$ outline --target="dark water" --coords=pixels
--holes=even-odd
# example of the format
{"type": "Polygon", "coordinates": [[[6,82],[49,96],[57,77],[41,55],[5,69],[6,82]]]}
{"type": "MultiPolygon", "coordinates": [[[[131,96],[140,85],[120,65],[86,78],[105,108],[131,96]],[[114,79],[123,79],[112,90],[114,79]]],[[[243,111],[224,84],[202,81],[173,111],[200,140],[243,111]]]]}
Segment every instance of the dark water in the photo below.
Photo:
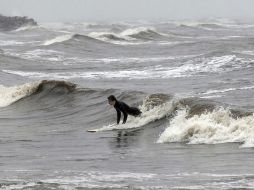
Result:
{"type": "Polygon", "coordinates": [[[24,27],[14,31],[0,33],[0,121],[0,189],[159,189],[254,189],[253,153],[254,139],[253,95],[254,89],[254,25],[247,23],[239,23],[231,21],[208,21],[206,22],[122,23],[49,23],[31,27],[24,27]],[[126,125],[111,126],[116,120],[116,113],[107,103],[107,97],[112,94],[130,105],[139,107],[143,113],[141,118],[134,118],[130,116],[126,125]],[[89,134],[86,130],[100,127],[100,132],[89,134]]]}

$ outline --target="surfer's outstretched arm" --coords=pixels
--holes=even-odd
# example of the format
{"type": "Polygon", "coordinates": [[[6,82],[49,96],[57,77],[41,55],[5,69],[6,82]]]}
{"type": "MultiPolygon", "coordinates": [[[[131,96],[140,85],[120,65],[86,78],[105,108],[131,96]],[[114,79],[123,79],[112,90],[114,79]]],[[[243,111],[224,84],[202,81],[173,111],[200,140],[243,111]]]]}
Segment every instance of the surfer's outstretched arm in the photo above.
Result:
{"type": "Polygon", "coordinates": [[[121,111],[117,110],[116,109],[117,113],[117,124],[119,124],[121,116],[121,111]]]}

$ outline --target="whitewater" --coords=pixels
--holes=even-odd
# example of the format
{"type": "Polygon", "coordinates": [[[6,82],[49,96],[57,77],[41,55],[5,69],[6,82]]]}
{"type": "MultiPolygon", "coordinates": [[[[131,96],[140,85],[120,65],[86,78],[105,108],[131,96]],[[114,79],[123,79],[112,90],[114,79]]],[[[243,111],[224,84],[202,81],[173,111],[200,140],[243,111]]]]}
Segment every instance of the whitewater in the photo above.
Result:
{"type": "Polygon", "coordinates": [[[201,21],[134,22],[102,23],[38,23],[38,26],[25,26],[9,31],[2,29],[0,33],[0,157],[0,189],[62,189],[137,189],[254,189],[253,153],[254,139],[254,55],[253,47],[254,23],[242,23],[234,21],[206,20],[201,21]],[[114,94],[118,99],[138,108],[142,111],[141,117],[129,116],[126,124],[116,125],[116,111],[108,105],[106,98],[114,94]],[[87,133],[91,129],[98,129],[97,133],[87,133]]]}

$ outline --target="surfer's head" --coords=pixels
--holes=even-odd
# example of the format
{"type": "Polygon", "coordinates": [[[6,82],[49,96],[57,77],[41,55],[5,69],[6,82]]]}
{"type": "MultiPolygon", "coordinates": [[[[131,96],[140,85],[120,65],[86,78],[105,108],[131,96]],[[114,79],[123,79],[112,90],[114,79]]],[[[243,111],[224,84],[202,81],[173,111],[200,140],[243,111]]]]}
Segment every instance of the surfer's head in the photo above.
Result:
{"type": "Polygon", "coordinates": [[[110,95],[108,98],[108,103],[113,106],[114,106],[117,100],[114,95],[110,95]]]}

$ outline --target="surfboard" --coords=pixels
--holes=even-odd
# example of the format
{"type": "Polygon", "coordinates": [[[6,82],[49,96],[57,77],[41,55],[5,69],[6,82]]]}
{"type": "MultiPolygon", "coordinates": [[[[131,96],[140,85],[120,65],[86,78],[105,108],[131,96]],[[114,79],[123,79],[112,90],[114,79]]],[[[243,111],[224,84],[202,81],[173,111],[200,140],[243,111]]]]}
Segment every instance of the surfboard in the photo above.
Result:
{"type": "Polygon", "coordinates": [[[89,129],[91,130],[87,130],[87,132],[91,132],[92,133],[100,131],[97,129],[89,129]]]}
{"type": "Polygon", "coordinates": [[[91,129],[87,130],[87,132],[91,132],[92,133],[102,131],[110,131],[115,129],[113,128],[117,125],[115,124],[111,124],[107,126],[104,126],[100,128],[91,129]]]}
{"type": "Polygon", "coordinates": [[[91,129],[86,131],[91,133],[102,132],[111,132],[109,131],[113,132],[117,132],[118,130],[118,132],[123,131],[128,132],[132,132],[141,130],[143,128],[129,128],[125,129],[127,128],[119,129],[113,129],[101,130],[101,128],[99,129],[91,129]]]}
{"type": "Polygon", "coordinates": [[[113,124],[110,125],[101,127],[102,128],[98,128],[86,130],[86,131],[91,133],[102,132],[122,131],[131,132],[141,130],[145,125],[137,127],[132,127],[132,124],[127,124],[128,127],[126,127],[126,125],[119,124],[121,125],[119,125],[113,124]]]}

